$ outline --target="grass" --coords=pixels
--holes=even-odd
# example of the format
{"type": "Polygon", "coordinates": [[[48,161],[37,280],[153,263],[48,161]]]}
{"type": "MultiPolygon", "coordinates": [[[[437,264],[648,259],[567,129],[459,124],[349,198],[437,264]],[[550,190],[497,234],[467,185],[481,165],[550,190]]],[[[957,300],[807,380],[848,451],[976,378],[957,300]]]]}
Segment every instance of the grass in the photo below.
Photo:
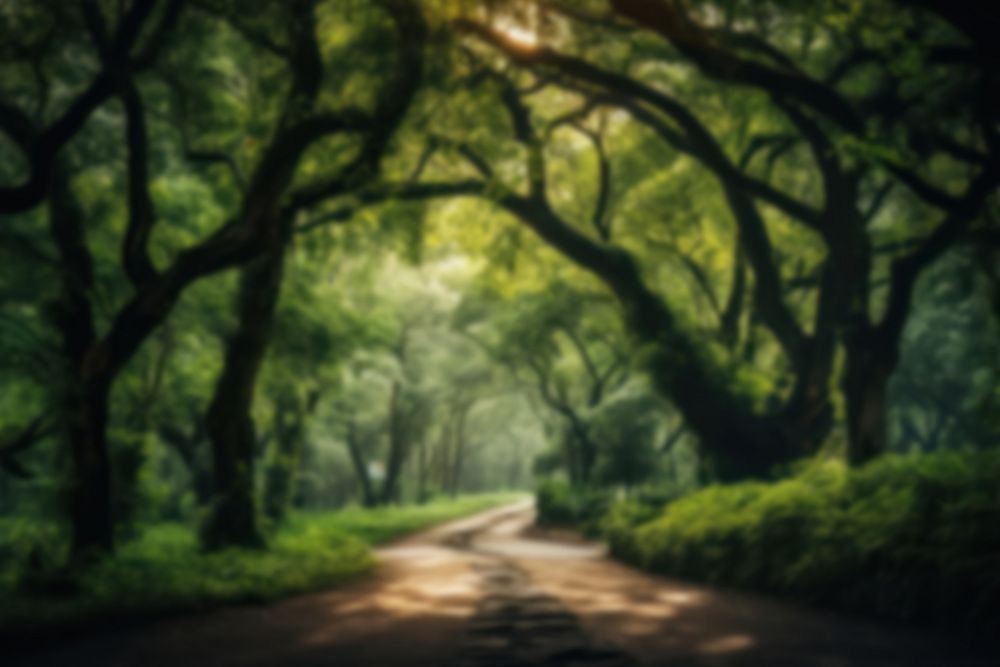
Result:
{"type": "Polygon", "coordinates": [[[453,499],[442,499],[425,504],[371,509],[352,507],[336,512],[301,512],[291,516],[284,531],[293,534],[311,530],[341,532],[355,536],[372,545],[378,545],[438,523],[523,499],[525,494],[501,493],[464,496],[453,499]]]}
{"type": "Polygon", "coordinates": [[[516,494],[486,494],[439,500],[420,505],[372,509],[350,508],[333,512],[297,512],[270,538],[268,550],[231,549],[213,553],[201,552],[192,527],[175,522],[146,526],[136,538],[120,546],[114,556],[94,565],[74,583],[74,593],[57,595],[24,592],[24,573],[14,565],[28,560],[32,542],[56,540],[53,527],[19,520],[9,520],[0,525],[0,626],[10,629],[37,628],[111,617],[121,618],[210,609],[226,604],[273,601],[297,593],[327,588],[370,573],[376,565],[369,548],[433,525],[523,498],[516,494]]]}

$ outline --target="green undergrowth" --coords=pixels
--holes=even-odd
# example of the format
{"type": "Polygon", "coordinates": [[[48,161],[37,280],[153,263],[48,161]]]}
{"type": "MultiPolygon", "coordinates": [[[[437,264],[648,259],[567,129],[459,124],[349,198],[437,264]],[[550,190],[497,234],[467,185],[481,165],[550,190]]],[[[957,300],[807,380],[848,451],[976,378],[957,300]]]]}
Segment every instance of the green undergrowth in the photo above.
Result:
{"type": "Polygon", "coordinates": [[[590,537],[606,537],[605,528],[608,516],[627,517],[629,526],[636,525],[657,516],[661,508],[681,494],[660,489],[636,491],[623,500],[612,490],[596,488],[573,489],[565,480],[551,479],[542,482],[538,487],[536,493],[537,524],[546,526],[575,528],[590,537]]]}
{"type": "Polygon", "coordinates": [[[536,495],[537,524],[545,526],[561,526],[577,528],[591,537],[598,533],[601,519],[609,510],[612,505],[613,497],[611,493],[598,489],[574,489],[563,480],[546,480],[539,485],[536,495]]]}
{"type": "Polygon", "coordinates": [[[771,593],[817,605],[930,624],[1000,624],[1000,450],[886,456],[854,471],[836,461],[812,462],[791,477],[771,483],[757,482],[710,486],[668,504],[654,507],[636,502],[618,502],[599,521],[599,529],[616,557],[654,572],[707,583],[771,593]]]}
{"type": "Polygon", "coordinates": [[[36,575],[44,545],[49,545],[48,558],[59,560],[51,551],[62,551],[59,532],[51,525],[21,519],[0,521],[0,627],[15,628],[58,624],[112,616],[119,617],[210,609],[224,604],[271,601],[298,593],[331,587],[371,572],[376,565],[370,547],[438,523],[523,498],[514,494],[487,494],[431,501],[427,504],[370,509],[350,508],[332,512],[301,512],[294,515],[269,537],[266,550],[230,549],[206,554],[199,548],[194,527],[177,522],[145,525],[134,538],[119,546],[114,556],[96,563],[71,581],[36,575]]]}
{"type": "Polygon", "coordinates": [[[437,523],[528,498],[525,494],[511,493],[498,493],[463,496],[452,499],[444,498],[421,505],[413,505],[367,509],[353,506],[337,512],[304,512],[293,515],[287,523],[285,530],[295,533],[305,530],[323,530],[347,533],[358,537],[373,545],[381,544],[437,523]]]}

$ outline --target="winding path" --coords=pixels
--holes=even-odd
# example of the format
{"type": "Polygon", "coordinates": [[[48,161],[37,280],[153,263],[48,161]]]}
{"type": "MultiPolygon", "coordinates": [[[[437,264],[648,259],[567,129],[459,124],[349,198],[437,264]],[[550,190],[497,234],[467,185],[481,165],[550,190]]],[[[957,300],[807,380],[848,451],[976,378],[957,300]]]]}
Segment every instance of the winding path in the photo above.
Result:
{"type": "Polygon", "coordinates": [[[303,596],[268,606],[239,608],[163,621],[143,628],[108,632],[34,652],[3,664],[143,667],[310,666],[378,667],[984,667],[998,664],[983,645],[977,651],[958,641],[744,595],[717,591],[645,574],[604,558],[602,547],[532,532],[532,505],[524,503],[453,522],[405,540],[379,552],[383,565],[376,577],[337,590],[303,596]]]}

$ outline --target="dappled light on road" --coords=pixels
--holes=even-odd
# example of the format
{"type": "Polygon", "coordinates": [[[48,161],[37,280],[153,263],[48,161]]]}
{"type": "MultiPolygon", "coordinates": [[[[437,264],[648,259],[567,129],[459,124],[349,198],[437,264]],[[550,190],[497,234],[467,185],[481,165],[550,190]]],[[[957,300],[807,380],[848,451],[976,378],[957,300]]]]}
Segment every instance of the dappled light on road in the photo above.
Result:
{"type": "Polygon", "coordinates": [[[375,577],[343,588],[273,604],[163,622],[134,632],[102,635],[31,657],[31,667],[64,665],[114,667],[324,666],[332,664],[360,667],[495,667],[501,665],[564,667],[581,664],[599,667],[982,667],[991,664],[966,655],[956,646],[916,633],[749,596],[723,592],[645,574],[603,557],[604,547],[561,532],[535,528],[532,504],[520,503],[447,524],[378,550],[381,568],[375,577]]]}
{"type": "Polygon", "coordinates": [[[747,649],[753,646],[755,642],[753,638],[747,635],[734,634],[722,637],[705,642],[694,648],[698,652],[708,654],[724,654],[747,649]]]}

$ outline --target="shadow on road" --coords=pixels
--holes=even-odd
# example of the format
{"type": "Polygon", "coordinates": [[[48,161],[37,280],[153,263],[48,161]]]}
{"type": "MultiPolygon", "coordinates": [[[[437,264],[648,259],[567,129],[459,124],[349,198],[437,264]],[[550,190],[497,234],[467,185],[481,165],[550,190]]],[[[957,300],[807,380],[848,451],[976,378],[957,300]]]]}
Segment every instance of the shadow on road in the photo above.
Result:
{"type": "Polygon", "coordinates": [[[342,666],[351,667],[675,667],[986,667],[998,664],[990,646],[974,648],[956,639],[803,608],[753,596],[709,589],[642,573],[605,558],[602,545],[550,537],[531,528],[534,514],[529,502],[453,522],[405,539],[378,552],[382,565],[376,577],[335,590],[308,595],[265,606],[245,607],[161,621],[142,628],[105,627],[88,636],[4,656],[3,665],[133,667],[342,666]]]}

